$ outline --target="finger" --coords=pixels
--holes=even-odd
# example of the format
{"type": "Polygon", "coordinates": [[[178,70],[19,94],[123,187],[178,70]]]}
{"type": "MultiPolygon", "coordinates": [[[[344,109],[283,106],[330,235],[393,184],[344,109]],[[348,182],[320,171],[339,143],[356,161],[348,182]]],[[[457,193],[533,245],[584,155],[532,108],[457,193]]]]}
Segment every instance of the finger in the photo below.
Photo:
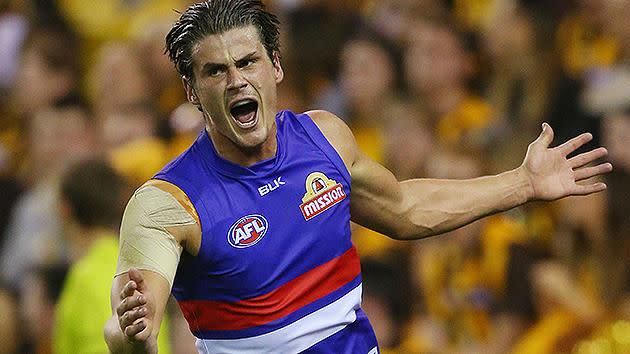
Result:
{"type": "Polygon", "coordinates": [[[121,300],[127,297],[132,296],[135,291],[137,288],[137,284],[135,281],[129,280],[125,285],[121,291],[120,296],[121,300]]]}
{"type": "Polygon", "coordinates": [[[588,164],[589,163],[605,156],[609,153],[606,148],[601,147],[596,149],[595,149],[585,153],[580,154],[569,159],[568,160],[571,167],[574,168],[580,167],[588,164]]]}
{"type": "Polygon", "coordinates": [[[136,282],[138,291],[143,292],[145,288],[145,285],[143,276],[141,272],[136,268],[130,268],[128,274],[130,279],[136,282]]]}
{"type": "Polygon", "coordinates": [[[586,195],[602,191],[606,189],[607,187],[605,183],[604,183],[598,182],[600,183],[596,183],[587,185],[578,185],[573,194],[574,195],[586,195]]]}
{"type": "Polygon", "coordinates": [[[123,317],[124,313],[136,307],[146,304],[146,298],[141,294],[138,295],[130,296],[123,299],[117,308],[117,313],[119,317],[123,317]]]}
{"type": "Polygon", "coordinates": [[[578,181],[590,178],[594,176],[604,174],[612,171],[612,165],[609,163],[604,163],[596,166],[581,168],[574,171],[574,176],[576,181],[578,181]]]}
{"type": "Polygon", "coordinates": [[[146,319],[142,319],[131,325],[124,328],[124,332],[125,336],[130,337],[134,337],[134,339],[139,339],[135,337],[135,336],[143,331],[147,328],[147,321],[146,319]]]}
{"type": "Polygon", "coordinates": [[[554,135],[553,129],[547,123],[543,123],[542,126],[542,131],[538,138],[534,142],[535,144],[539,144],[544,147],[547,148],[551,143],[553,141],[554,135]]]}
{"type": "Polygon", "coordinates": [[[148,338],[151,333],[151,328],[147,325],[148,321],[148,319],[141,319],[142,323],[144,323],[143,329],[141,329],[138,333],[134,335],[134,339],[138,341],[144,341],[148,338]]]}
{"type": "Polygon", "coordinates": [[[589,133],[584,133],[580,135],[571,139],[556,148],[565,156],[571,153],[586,143],[592,140],[593,136],[589,133]]]}
{"type": "Polygon", "coordinates": [[[137,320],[146,316],[147,312],[147,308],[143,306],[142,306],[126,312],[119,319],[119,323],[121,328],[125,328],[131,325],[137,321],[137,320]]]}

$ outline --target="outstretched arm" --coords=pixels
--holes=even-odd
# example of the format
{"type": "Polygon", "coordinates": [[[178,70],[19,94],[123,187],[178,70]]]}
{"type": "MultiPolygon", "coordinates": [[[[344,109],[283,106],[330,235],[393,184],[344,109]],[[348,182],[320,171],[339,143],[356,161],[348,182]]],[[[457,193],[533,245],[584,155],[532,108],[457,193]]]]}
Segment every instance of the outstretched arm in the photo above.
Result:
{"type": "Polygon", "coordinates": [[[607,155],[605,148],[596,149],[572,158],[566,156],[593,138],[590,134],[583,134],[557,147],[549,148],[554,134],[550,126],[544,123],[542,133],[529,147],[522,165],[513,170],[496,175],[463,180],[435,179],[415,179],[399,182],[390,171],[363,155],[358,149],[350,130],[335,116],[327,112],[318,111],[309,113],[324,134],[342,157],[352,176],[351,206],[352,220],[367,227],[398,239],[416,239],[446,232],[488,215],[510,209],[531,200],[553,200],[571,195],[585,195],[603,190],[607,187],[602,183],[577,184],[587,179],[610,171],[613,167],[608,163],[586,168],[589,163],[607,155]]]}

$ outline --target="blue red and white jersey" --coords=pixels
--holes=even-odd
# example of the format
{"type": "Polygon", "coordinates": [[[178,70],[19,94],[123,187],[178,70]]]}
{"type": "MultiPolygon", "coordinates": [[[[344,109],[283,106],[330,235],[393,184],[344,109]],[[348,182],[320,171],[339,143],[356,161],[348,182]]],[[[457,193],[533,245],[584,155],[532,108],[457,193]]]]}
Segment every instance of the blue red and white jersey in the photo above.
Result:
{"type": "Polygon", "coordinates": [[[182,254],[172,291],[197,341],[197,349],[203,353],[377,353],[376,339],[368,319],[360,307],[362,287],[359,258],[350,238],[350,176],[342,160],[308,115],[282,111],[276,117],[278,150],[275,157],[246,167],[229,162],[218,155],[206,132],[202,132],[192,146],[154,177],[178,185],[187,195],[199,214],[202,233],[201,247],[197,256],[182,254]]]}

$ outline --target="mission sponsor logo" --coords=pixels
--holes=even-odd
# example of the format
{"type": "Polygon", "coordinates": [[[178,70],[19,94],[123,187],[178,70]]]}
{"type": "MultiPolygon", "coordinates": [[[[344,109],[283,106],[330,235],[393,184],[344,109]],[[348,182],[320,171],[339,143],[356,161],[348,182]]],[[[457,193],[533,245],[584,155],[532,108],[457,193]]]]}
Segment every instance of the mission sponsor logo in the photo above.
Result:
{"type": "Polygon", "coordinates": [[[305,219],[308,220],[320,214],[346,198],[346,194],[343,188],[343,185],[329,178],[320,172],[312,172],[306,179],[305,188],[306,186],[306,193],[302,199],[302,203],[300,208],[305,219]]]}
{"type": "Polygon", "coordinates": [[[239,248],[244,248],[252,246],[259,242],[265,235],[268,229],[268,222],[262,215],[256,214],[251,214],[238,219],[230,228],[227,235],[228,243],[234,247],[239,248]]]}

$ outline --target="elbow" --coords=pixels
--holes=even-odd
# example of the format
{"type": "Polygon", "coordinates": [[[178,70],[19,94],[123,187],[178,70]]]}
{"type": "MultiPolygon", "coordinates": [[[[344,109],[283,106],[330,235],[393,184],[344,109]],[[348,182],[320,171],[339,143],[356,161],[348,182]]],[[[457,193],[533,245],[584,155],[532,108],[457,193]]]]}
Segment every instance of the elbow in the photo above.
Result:
{"type": "Polygon", "coordinates": [[[388,234],[391,239],[403,241],[410,240],[416,240],[431,236],[438,234],[434,229],[425,226],[412,224],[405,225],[401,225],[388,234]]]}

